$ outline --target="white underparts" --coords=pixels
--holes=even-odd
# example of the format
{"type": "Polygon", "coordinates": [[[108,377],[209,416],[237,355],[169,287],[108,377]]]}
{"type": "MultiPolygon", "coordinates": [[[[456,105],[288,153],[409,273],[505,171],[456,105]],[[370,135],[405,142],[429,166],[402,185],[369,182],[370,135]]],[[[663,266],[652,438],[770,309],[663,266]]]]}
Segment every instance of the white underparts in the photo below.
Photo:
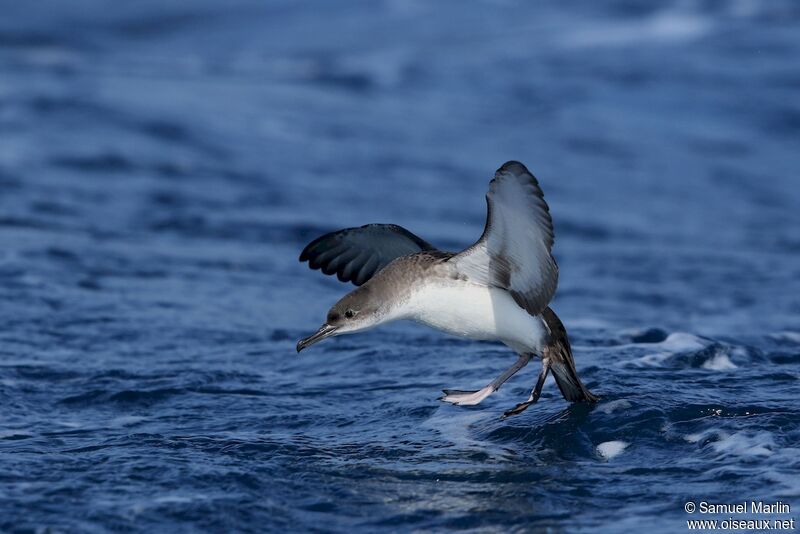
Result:
{"type": "Polygon", "coordinates": [[[518,352],[540,353],[546,333],[544,323],[540,316],[533,317],[517,304],[506,290],[491,288],[467,282],[435,280],[435,283],[430,283],[419,286],[409,297],[403,306],[403,316],[444,332],[462,337],[481,340],[499,340],[518,352]]]}

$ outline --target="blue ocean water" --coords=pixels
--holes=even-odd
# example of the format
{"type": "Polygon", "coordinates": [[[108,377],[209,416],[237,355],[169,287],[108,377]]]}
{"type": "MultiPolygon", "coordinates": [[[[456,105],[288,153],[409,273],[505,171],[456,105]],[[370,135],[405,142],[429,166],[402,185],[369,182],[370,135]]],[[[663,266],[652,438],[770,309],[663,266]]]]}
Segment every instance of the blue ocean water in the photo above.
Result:
{"type": "Polygon", "coordinates": [[[0,532],[388,532],[461,530],[477,532],[686,531],[685,502],[784,501],[794,508],[776,519],[800,518],[800,298],[800,69],[800,6],[794,1],[506,1],[259,2],[254,0],[109,3],[79,0],[2,3],[0,41],[0,532]],[[500,420],[501,413],[526,397],[539,369],[534,363],[478,407],[454,407],[436,401],[441,389],[481,387],[516,359],[503,345],[465,341],[405,323],[326,341],[297,356],[294,343],[317,328],[329,306],[351,288],[296,262],[303,245],[326,231],[372,222],[398,223],[444,249],[459,250],[480,236],[485,218],[484,192],[494,170],[507,159],[521,159],[539,177],[554,217],[561,284],[553,305],[569,330],[580,375],[602,400],[594,406],[568,405],[550,380],[539,403],[518,417],[500,420]]]}

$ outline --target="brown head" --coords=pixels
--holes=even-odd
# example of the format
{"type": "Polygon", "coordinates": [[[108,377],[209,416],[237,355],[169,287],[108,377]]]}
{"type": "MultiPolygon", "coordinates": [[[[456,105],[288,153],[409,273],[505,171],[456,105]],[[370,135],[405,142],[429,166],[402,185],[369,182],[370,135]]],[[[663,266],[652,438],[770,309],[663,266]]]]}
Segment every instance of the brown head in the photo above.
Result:
{"type": "Polygon", "coordinates": [[[370,282],[354,290],[346,295],[330,308],[324,324],[314,334],[299,341],[297,345],[297,352],[326,338],[348,333],[361,332],[393,319],[388,312],[387,300],[381,297],[382,293],[370,282]]]}

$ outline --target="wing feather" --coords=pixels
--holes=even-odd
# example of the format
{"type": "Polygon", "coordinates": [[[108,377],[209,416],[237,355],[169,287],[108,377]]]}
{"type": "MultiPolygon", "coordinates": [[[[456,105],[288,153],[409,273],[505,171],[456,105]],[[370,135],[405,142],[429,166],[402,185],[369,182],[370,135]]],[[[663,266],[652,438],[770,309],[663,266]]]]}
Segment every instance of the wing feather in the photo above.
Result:
{"type": "Polygon", "coordinates": [[[520,162],[509,161],[497,170],[487,193],[487,222],[481,238],[473,245],[450,260],[455,263],[458,270],[479,283],[508,290],[517,303],[532,315],[538,315],[543,312],[554,295],[558,280],[558,267],[551,253],[554,237],[553,227],[549,209],[537,180],[520,162]]]}
{"type": "Polygon", "coordinates": [[[339,280],[360,285],[365,283],[390,262],[399,257],[424,251],[436,251],[435,247],[400,226],[391,224],[371,224],[360,227],[344,229],[321,236],[307,245],[300,255],[300,261],[307,261],[311,269],[321,269],[324,274],[331,275],[336,274],[339,280]]]}

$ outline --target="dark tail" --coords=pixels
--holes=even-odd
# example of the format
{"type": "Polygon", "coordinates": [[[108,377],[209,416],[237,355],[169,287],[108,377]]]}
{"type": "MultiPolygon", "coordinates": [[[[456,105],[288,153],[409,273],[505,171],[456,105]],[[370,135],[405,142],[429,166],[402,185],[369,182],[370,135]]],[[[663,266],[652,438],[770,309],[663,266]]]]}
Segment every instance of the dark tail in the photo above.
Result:
{"type": "Polygon", "coordinates": [[[568,402],[596,402],[599,398],[591,393],[583,384],[578,376],[566,330],[562,322],[552,309],[548,307],[543,311],[542,316],[551,332],[551,341],[544,351],[543,357],[550,357],[550,369],[563,396],[568,402]]]}

